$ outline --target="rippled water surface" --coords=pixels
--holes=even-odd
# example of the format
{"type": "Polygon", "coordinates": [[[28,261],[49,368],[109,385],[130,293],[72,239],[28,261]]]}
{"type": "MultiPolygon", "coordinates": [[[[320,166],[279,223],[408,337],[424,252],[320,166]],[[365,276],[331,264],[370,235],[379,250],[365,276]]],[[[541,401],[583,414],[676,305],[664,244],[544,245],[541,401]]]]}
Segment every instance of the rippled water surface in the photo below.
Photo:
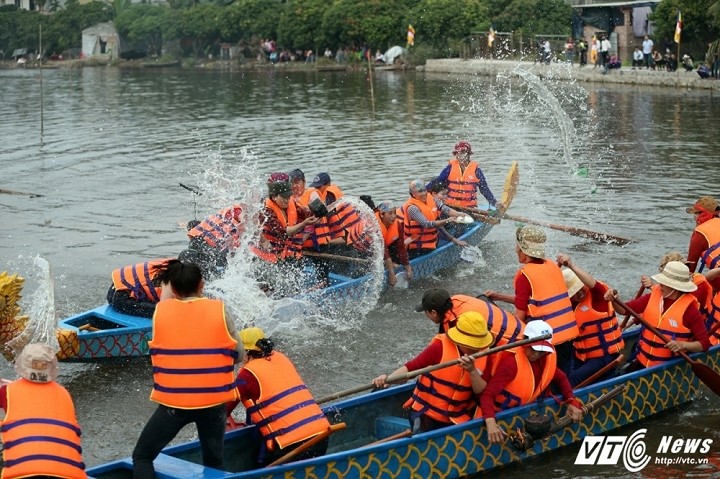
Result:
{"type": "MultiPolygon", "coordinates": [[[[457,139],[469,139],[496,195],[500,193],[505,173],[513,160],[520,162],[521,185],[510,213],[548,222],[606,232],[638,240],[625,247],[602,244],[548,229],[550,253],[567,252],[582,266],[629,297],[637,290],[639,274],[655,273],[660,256],[671,249],[686,252],[693,221],[683,210],[702,194],[718,194],[720,145],[717,136],[720,101],[706,92],[559,83],[515,72],[510,64],[508,72],[495,78],[377,72],[373,78],[373,98],[366,72],[336,73],[263,71],[242,74],[198,71],[122,71],[111,68],[43,71],[42,132],[39,71],[35,70],[0,70],[0,146],[1,188],[44,195],[39,197],[0,194],[0,267],[29,276],[36,254],[49,261],[55,280],[56,309],[61,318],[103,303],[113,268],[147,259],[176,255],[187,242],[177,223],[221,208],[222,192],[204,190],[203,197],[195,197],[178,184],[233,186],[247,179],[222,177],[222,169],[248,165],[259,175],[301,167],[309,177],[326,170],[347,194],[405,201],[408,180],[433,177],[443,168],[457,139]]],[[[322,323],[310,318],[287,327],[258,322],[275,331],[280,347],[292,356],[314,394],[323,395],[368,382],[377,374],[394,369],[423,348],[434,332],[430,322],[411,310],[427,287],[442,285],[454,293],[476,293],[489,288],[509,291],[518,265],[513,249],[514,223],[506,220],[491,232],[481,246],[486,266],[462,264],[404,290],[385,292],[369,314],[359,319],[343,310],[322,323]]],[[[148,360],[91,365],[64,365],[61,379],[74,396],[83,430],[86,463],[93,465],[129,454],[141,429],[154,407],[147,399],[152,382],[148,360]]],[[[720,403],[713,397],[644,424],[653,435],[681,433],[720,440],[720,403]]],[[[631,477],[623,467],[573,467],[576,447],[512,470],[518,477],[536,477],[538,465],[558,477],[631,477]]],[[[708,472],[683,466],[674,477],[708,472]]],[[[13,378],[11,366],[3,362],[0,374],[13,378]]]]}

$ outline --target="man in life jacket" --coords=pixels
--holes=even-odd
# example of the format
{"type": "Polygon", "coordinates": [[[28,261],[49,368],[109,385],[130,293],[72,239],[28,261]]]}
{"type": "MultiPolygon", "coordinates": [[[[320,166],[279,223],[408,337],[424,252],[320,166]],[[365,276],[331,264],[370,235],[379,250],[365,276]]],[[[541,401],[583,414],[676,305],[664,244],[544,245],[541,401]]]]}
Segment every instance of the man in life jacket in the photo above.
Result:
{"type": "MultiPolygon", "coordinates": [[[[700,352],[709,350],[710,342],[703,318],[700,313],[697,300],[691,293],[698,289],[691,279],[690,270],[686,265],[678,261],[669,261],[662,272],[651,277],[657,284],[653,286],[650,293],[627,302],[629,308],[641,315],[643,319],[657,328],[670,341],[666,344],[658,337],[646,328],[642,328],[635,352],[636,356],[625,368],[626,373],[657,365],[677,357],[677,352],[700,352]]],[[[610,301],[616,297],[615,292],[611,290],[606,293],[605,298],[610,301]]],[[[620,314],[626,314],[624,307],[616,306],[616,311],[620,314]]]]}
{"type": "Polygon", "coordinates": [[[424,312],[426,317],[438,326],[438,334],[446,333],[449,329],[455,326],[459,317],[464,313],[470,311],[478,312],[485,318],[489,329],[497,340],[495,345],[500,345],[510,342],[515,342],[522,334],[525,325],[519,321],[511,314],[501,309],[491,302],[478,297],[463,295],[455,295],[451,296],[447,290],[440,288],[435,288],[425,291],[420,305],[415,308],[415,312],[424,312]]]}
{"type": "Polygon", "coordinates": [[[397,218],[397,209],[395,205],[392,201],[382,201],[378,205],[375,211],[375,215],[380,228],[384,243],[384,263],[388,276],[388,284],[394,287],[397,283],[397,277],[395,271],[397,265],[403,265],[405,272],[405,276],[408,282],[412,280],[413,272],[409,259],[405,242],[404,229],[402,224],[397,218]]]}
{"type": "Polygon", "coordinates": [[[225,404],[238,398],[234,379],[234,364],[244,360],[243,345],[235,339],[237,334],[235,324],[221,300],[202,297],[204,282],[200,268],[194,264],[172,259],[159,279],[164,288],[153,319],[153,337],[149,342],[150,354],[153,367],[153,388],[149,398],[159,405],[143,429],[132,453],[134,479],[155,479],[153,461],[185,425],[195,422],[203,455],[202,463],[205,467],[224,470],[223,448],[226,421],[225,404]]]}
{"type": "MultiPolygon", "coordinates": [[[[437,334],[426,349],[392,373],[393,377],[448,361],[459,360],[459,364],[440,369],[421,375],[410,399],[403,406],[410,409],[410,421],[413,432],[424,432],[455,424],[459,424],[472,419],[476,405],[475,396],[483,391],[485,384],[483,378],[487,357],[473,359],[469,356],[491,346],[494,340],[485,320],[480,313],[469,311],[459,317],[456,326],[450,328],[446,334],[437,334]]],[[[383,374],[373,380],[375,387],[386,387],[387,374],[383,374]]]]}
{"type": "MultiPolygon", "coordinates": [[[[704,274],[698,273],[691,273],[691,278],[697,289],[692,294],[697,298],[699,310],[709,330],[714,313],[713,308],[714,289],[712,283],[716,281],[720,273],[720,268],[718,271],[710,270],[704,274]]],[[[672,251],[663,256],[659,264],[659,272],[663,271],[668,262],[673,261],[685,262],[685,257],[680,252],[672,251]]],[[[642,286],[646,289],[651,289],[653,285],[652,279],[648,276],[642,274],[641,279],[642,286]]],[[[631,325],[635,322],[634,318],[630,318],[628,324],[631,325]]],[[[716,344],[711,336],[711,344],[716,344]]]]}
{"type": "Polygon", "coordinates": [[[400,213],[402,217],[406,245],[410,259],[427,254],[435,250],[438,244],[438,231],[442,232],[448,240],[463,247],[468,245],[464,241],[456,239],[446,232],[442,227],[448,223],[455,222],[455,218],[464,217],[465,215],[454,210],[429,194],[424,183],[418,179],[410,182],[409,187],[410,197],[401,208],[400,213]],[[439,220],[441,212],[448,217],[439,220]]]}
{"type": "MultiPolygon", "coordinates": [[[[557,366],[555,351],[551,340],[546,340],[539,343],[535,343],[489,356],[484,376],[486,384],[479,398],[480,407],[475,416],[484,418],[488,434],[488,438],[491,443],[500,443],[508,436],[498,425],[495,419],[496,412],[532,402],[548,394],[550,385],[560,391],[567,406],[567,412],[576,421],[581,420],[583,415],[580,403],[576,400],[566,375],[557,366]]],[[[533,338],[552,332],[551,326],[544,321],[536,320],[527,324],[524,332],[525,338],[533,338]]]]}
{"type": "Polygon", "coordinates": [[[156,278],[166,268],[170,258],[144,262],[115,269],[112,273],[112,283],[107,294],[107,300],[111,307],[121,313],[141,317],[152,318],[155,310],[155,306],[160,299],[161,293],[161,287],[156,278]]]}
{"type": "Polygon", "coordinates": [[[304,172],[299,169],[294,169],[289,174],[289,180],[291,184],[292,192],[292,197],[294,200],[305,208],[307,208],[309,203],[309,197],[313,190],[309,188],[306,188],[306,181],[304,172]]]}
{"type": "Polygon", "coordinates": [[[516,253],[521,266],[514,278],[515,295],[504,294],[489,290],[484,294],[489,298],[515,304],[514,315],[526,324],[536,320],[544,320],[553,327],[553,342],[557,356],[557,363],[562,370],[566,369],[572,355],[572,342],[578,335],[579,331],[566,286],[559,266],[553,261],[545,259],[546,234],[541,229],[527,225],[516,229],[516,253]]]}
{"type": "MultiPolygon", "coordinates": [[[[594,279],[591,275],[571,261],[570,257],[565,254],[558,254],[557,263],[566,267],[562,272],[568,291],[579,330],[579,334],[573,343],[574,354],[571,358],[568,377],[573,388],[616,359],[624,348],[624,342],[612,303],[603,297],[609,289],[607,285],[594,279]]],[[[597,379],[602,380],[615,374],[611,371],[605,376],[597,379]]]]}
{"type": "MultiPolygon", "coordinates": [[[[702,274],[704,269],[714,269],[720,262],[720,217],[720,207],[715,199],[707,195],[698,199],[694,205],[685,210],[695,216],[696,227],[691,237],[686,263],[691,271],[695,271],[699,262],[699,270],[702,274]]],[[[720,289],[720,281],[716,281],[713,286],[716,291],[720,289]]]]}
{"type": "MultiPolygon", "coordinates": [[[[236,383],[239,399],[228,403],[225,408],[228,416],[241,400],[246,410],[248,424],[255,424],[262,439],[258,461],[262,467],[269,464],[327,430],[330,424],[289,358],[282,353],[275,350],[273,341],[265,336],[264,331],[256,326],[240,330],[239,337],[246,351],[246,361],[238,374],[236,383]]],[[[294,458],[296,460],[305,459],[324,455],[328,445],[327,437],[294,458]]]]}
{"type": "Polygon", "coordinates": [[[27,345],[15,360],[15,370],[21,378],[0,387],[0,409],[4,410],[6,416],[0,423],[0,436],[3,446],[2,457],[3,461],[2,478],[54,477],[68,479],[85,479],[87,475],[81,453],[81,431],[78,423],[72,398],[66,389],[56,382],[58,371],[58,361],[55,353],[47,344],[32,343],[27,345]]]}
{"type": "Polygon", "coordinates": [[[178,256],[180,260],[197,263],[202,270],[205,277],[210,278],[220,275],[227,266],[228,259],[240,244],[241,238],[245,230],[243,223],[243,206],[238,204],[222,209],[216,213],[208,216],[200,222],[195,222],[188,225],[188,232],[189,244],[187,249],[181,252],[178,256]]]}
{"type": "Polygon", "coordinates": [[[455,146],[453,153],[453,158],[448,161],[448,164],[434,180],[448,185],[448,195],[447,204],[452,207],[469,208],[477,208],[477,190],[481,193],[492,207],[503,210],[504,206],[496,200],[489,187],[479,164],[470,158],[473,153],[470,143],[466,141],[460,141],[455,146]]]}

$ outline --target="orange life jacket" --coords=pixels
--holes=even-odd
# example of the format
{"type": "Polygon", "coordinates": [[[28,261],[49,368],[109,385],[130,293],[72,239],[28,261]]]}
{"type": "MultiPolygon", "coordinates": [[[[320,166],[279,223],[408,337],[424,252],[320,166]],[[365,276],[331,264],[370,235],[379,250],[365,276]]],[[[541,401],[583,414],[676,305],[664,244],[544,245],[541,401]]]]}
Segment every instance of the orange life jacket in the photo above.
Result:
{"type": "Polygon", "coordinates": [[[435,221],[438,217],[439,213],[434,199],[431,195],[427,195],[427,199],[424,203],[418,199],[411,197],[402,207],[402,214],[405,239],[412,238],[416,238],[406,246],[409,250],[416,249],[435,249],[437,245],[438,235],[438,230],[436,227],[424,228],[408,214],[408,208],[413,205],[420,209],[420,210],[428,221],[435,221]]]}
{"type": "Polygon", "coordinates": [[[542,320],[548,323],[553,329],[553,335],[552,344],[556,346],[577,337],[579,332],[568,293],[561,270],[554,262],[544,259],[542,264],[533,262],[523,264],[516,274],[515,280],[523,273],[531,284],[531,294],[528,304],[528,311],[526,322],[534,320],[542,320]]]}
{"type": "Polygon", "coordinates": [[[238,396],[234,381],[234,360],[239,356],[236,350],[237,342],[229,333],[226,324],[223,301],[206,298],[197,298],[188,300],[169,299],[157,304],[153,322],[153,337],[149,344],[152,363],[154,384],[150,399],[170,407],[185,409],[205,408],[235,400],[238,396]]]}
{"type": "MultiPolygon", "coordinates": [[[[329,243],[333,237],[330,230],[330,220],[331,222],[335,214],[330,215],[319,219],[313,226],[312,232],[308,238],[304,241],[303,247],[310,249],[318,249],[318,247],[329,243]]],[[[326,187],[325,191],[321,191],[313,188],[309,189],[308,198],[310,202],[310,193],[316,192],[322,202],[327,206],[329,205],[327,196],[328,192],[332,193],[335,197],[335,202],[344,196],[342,192],[337,186],[331,184],[326,187]]],[[[337,234],[337,230],[333,233],[337,234]]]]}
{"type": "MultiPolygon", "coordinates": [[[[720,320],[720,291],[718,291],[712,298],[710,310],[705,323],[708,333],[720,320]]],[[[709,336],[710,341],[712,345],[716,345],[720,343],[720,329],[718,329],[709,336]]]]}
{"type": "MultiPolygon", "coordinates": [[[[670,340],[683,341],[690,341],[692,337],[691,331],[683,325],[683,316],[688,307],[697,301],[691,293],[684,293],[663,313],[663,298],[659,285],[653,285],[648,304],[642,315],[647,322],[654,326],[670,340]]],[[[650,367],[662,363],[671,359],[675,356],[656,335],[643,326],[638,343],[638,349],[637,360],[646,367],[650,367]]]]}
{"type": "Polygon", "coordinates": [[[388,227],[383,223],[380,217],[380,213],[376,211],[375,215],[378,224],[384,241],[384,245],[386,248],[393,244],[399,237],[399,228],[400,224],[397,219],[388,227]]]}
{"type": "Polygon", "coordinates": [[[708,247],[701,255],[699,272],[702,272],[704,268],[713,269],[717,266],[720,261],[720,218],[715,217],[699,225],[695,229],[695,231],[703,235],[707,241],[708,247]]]}
{"type": "Polygon", "coordinates": [[[308,208],[310,195],[314,189],[312,188],[306,188],[302,194],[299,197],[293,196],[293,199],[300,205],[305,208],[308,208]]]}
{"type": "MultiPolygon", "coordinates": [[[[269,253],[276,256],[277,259],[286,259],[290,257],[301,257],[302,241],[302,231],[298,232],[290,238],[285,234],[277,235],[269,228],[262,227],[262,237],[267,240],[270,247],[269,253]]],[[[290,226],[296,225],[298,221],[297,209],[294,201],[289,201],[287,210],[284,210],[268,197],[265,201],[265,207],[272,212],[282,226],[284,231],[290,226]]]]}
{"type": "MultiPolygon", "coordinates": [[[[523,350],[531,345],[508,351],[515,356],[517,367],[517,374],[513,380],[505,386],[505,387],[495,399],[495,404],[496,410],[503,410],[532,402],[543,394],[554,377],[557,367],[557,357],[556,353],[547,354],[544,359],[546,361],[541,378],[537,381],[532,370],[531,363],[523,350]]],[[[494,376],[500,363],[500,360],[495,360],[492,366],[491,371],[494,376]]]]}
{"type": "Polygon", "coordinates": [[[443,320],[443,330],[445,332],[456,324],[458,317],[462,314],[469,311],[479,312],[486,320],[489,329],[495,338],[495,346],[503,345],[509,342],[515,342],[524,330],[524,325],[512,314],[507,312],[491,303],[475,297],[463,295],[455,295],[451,297],[452,307],[446,314],[443,320]]]}
{"type": "Polygon", "coordinates": [[[201,237],[209,246],[219,249],[223,251],[227,251],[238,247],[244,230],[242,223],[242,207],[238,205],[222,209],[221,211],[206,218],[187,233],[190,238],[201,237]]]}
{"type": "Polygon", "coordinates": [[[592,297],[588,288],[583,286],[586,290],[584,298],[575,308],[574,312],[579,330],[579,334],[573,344],[576,357],[582,361],[620,353],[625,346],[612,303],[608,301],[608,312],[595,311],[592,306],[592,297]]]}
{"type": "Polygon", "coordinates": [[[713,290],[712,286],[708,281],[705,276],[699,273],[692,273],[692,282],[699,288],[692,293],[697,299],[699,306],[699,310],[704,319],[708,318],[710,314],[713,295],[713,290]]]}
{"type": "Polygon", "coordinates": [[[331,239],[342,238],[345,236],[346,231],[349,231],[357,225],[361,223],[361,218],[354,206],[347,202],[341,202],[335,209],[333,214],[328,218],[328,226],[331,239]]]}
{"type": "MultiPolygon", "coordinates": [[[[422,415],[426,415],[440,422],[458,424],[472,419],[476,404],[470,377],[467,371],[458,365],[444,368],[421,375],[416,384],[413,394],[403,407],[412,409],[411,418],[413,419],[422,415]]],[[[460,358],[461,354],[456,344],[451,341],[444,333],[434,336],[433,341],[441,341],[443,350],[441,362],[453,361],[460,358]]],[[[486,363],[486,356],[475,360],[476,369],[484,370],[486,363]]]]}
{"type": "Polygon", "coordinates": [[[155,302],[160,301],[161,287],[153,285],[153,280],[158,270],[159,266],[166,264],[171,258],[166,259],[151,261],[123,267],[115,270],[112,273],[113,285],[116,291],[128,290],[131,297],[140,300],[155,302]]]}
{"type": "Polygon", "coordinates": [[[87,476],[81,454],[80,427],[77,421],[72,398],[65,388],[55,382],[43,383],[34,383],[22,378],[7,385],[7,404],[5,417],[0,424],[0,436],[3,446],[3,467],[0,476],[4,479],[21,478],[39,476],[54,476],[72,479],[85,479],[87,476]]]}
{"type": "Polygon", "coordinates": [[[448,177],[448,196],[446,202],[450,207],[454,206],[468,208],[473,208],[477,207],[477,192],[479,180],[476,175],[476,171],[479,167],[477,163],[471,160],[463,172],[460,166],[460,162],[456,159],[452,159],[448,162],[451,167],[448,177]]]}
{"type": "Polygon", "coordinates": [[[243,400],[244,405],[251,420],[259,429],[268,450],[275,450],[277,445],[282,449],[315,436],[327,430],[330,424],[290,360],[280,352],[274,351],[269,357],[252,359],[244,365],[244,369],[251,373],[257,380],[260,388],[260,395],[257,401],[243,400]]]}

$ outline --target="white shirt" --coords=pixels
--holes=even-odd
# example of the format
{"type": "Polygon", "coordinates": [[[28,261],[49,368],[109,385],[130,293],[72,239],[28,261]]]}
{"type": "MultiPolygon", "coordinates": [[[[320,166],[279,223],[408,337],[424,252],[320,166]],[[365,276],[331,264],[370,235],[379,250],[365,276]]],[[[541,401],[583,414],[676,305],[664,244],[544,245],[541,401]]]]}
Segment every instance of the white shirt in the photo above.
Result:
{"type": "Polygon", "coordinates": [[[642,52],[638,49],[637,48],[634,52],[633,56],[634,60],[643,60],[644,56],[642,52]]]}
{"type": "Polygon", "coordinates": [[[606,39],[605,39],[601,41],[600,46],[600,51],[603,52],[609,52],[611,45],[610,41],[606,39]]]}
{"type": "Polygon", "coordinates": [[[643,46],[642,50],[643,54],[651,54],[654,44],[652,40],[648,39],[643,41],[642,48],[643,46]]]}

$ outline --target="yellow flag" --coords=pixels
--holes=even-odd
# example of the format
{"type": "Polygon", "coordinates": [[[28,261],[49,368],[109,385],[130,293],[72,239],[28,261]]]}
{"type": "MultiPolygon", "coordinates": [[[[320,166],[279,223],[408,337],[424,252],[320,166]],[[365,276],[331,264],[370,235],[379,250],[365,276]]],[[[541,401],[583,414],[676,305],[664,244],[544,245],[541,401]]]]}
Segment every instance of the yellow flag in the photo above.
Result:
{"type": "Polygon", "coordinates": [[[414,41],[415,31],[414,27],[410,24],[409,24],[407,32],[407,45],[410,46],[414,46],[414,41]]]}
{"type": "Polygon", "coordinates": [[[679,11],[678,10],[678,14],[676,26],[674,37],[674,41],[679,44],[681,40],[681,34],[683,26],[681,12],[679,11]]]}

